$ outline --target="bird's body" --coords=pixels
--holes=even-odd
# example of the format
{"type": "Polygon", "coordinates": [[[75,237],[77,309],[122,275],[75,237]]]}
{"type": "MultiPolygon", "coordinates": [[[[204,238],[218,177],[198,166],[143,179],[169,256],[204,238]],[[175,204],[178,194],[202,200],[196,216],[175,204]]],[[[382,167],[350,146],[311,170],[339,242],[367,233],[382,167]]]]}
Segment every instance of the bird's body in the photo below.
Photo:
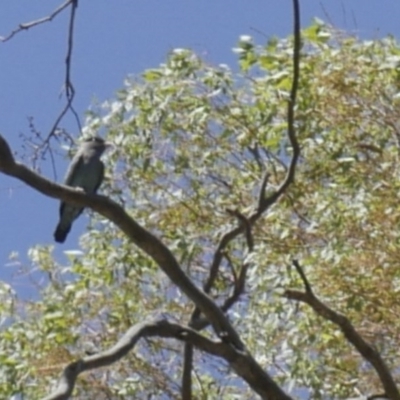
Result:
{"type": "MultiPolygon", "coordinates": [[[[95,193],[103,181],[104,173],[104,165],[100,159],[104,151],[109,145],[102,138],[94,137],[83,142],[75,156],[73,158],[69,166],[65,177],[64,184],[68,186],[79,187],[87,193],[95,193]]],[[[61,201],[60,210],[60,220],[54,233],[55,241],[60,243],[64,242],[71,228],[72,223],[76,220],[83,211],[83,207],[77,207],[61,201]]]]}

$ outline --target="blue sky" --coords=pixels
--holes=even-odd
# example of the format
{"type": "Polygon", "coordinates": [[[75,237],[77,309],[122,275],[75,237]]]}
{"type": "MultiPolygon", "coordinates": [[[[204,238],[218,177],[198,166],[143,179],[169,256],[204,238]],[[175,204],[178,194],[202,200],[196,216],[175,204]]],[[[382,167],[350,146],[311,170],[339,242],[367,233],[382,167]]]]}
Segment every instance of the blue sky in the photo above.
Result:
{"type": "MultiPolygon", "coordinates": [[[[262,43],[270,36],[285,36],[292,32],[292,10],[291,0],[270,1],[266,0],[114,0],[81,1],[77,11],[72,70],[72,79],[76,92],[75,107],[81,117],[95,98],[101,101],[111,98],[128,74],[139,74],[145,69],[157,66],[171,49],[186,47],[194,50],[212,64],[224,63],[235,67],[236,58],[232,50],[241,34],[252,35],[257,43],[262,43]]],[[[23,154],[20,133],[29,133],[27,117],[34,117],[35,127],[44,134],[49,131],[64,103],[59,97],[64,79],[67,29],[69,9],[51,22],[18,34],[8,42],[0,44],[0,131],[19,154],[23,154]]],[[[0,174],[0,279],[10,282],[15,270],[7,265],[9,252],[17,251],[24,260],[28,248],[36,244],[53,244],[52,236],[58,217],[58,202],[44,197],[17,181],[0,174]]],[[[302,26],[307,26],[315,15],[365,39],[371,39],[390,34],[400,39],[400,2],[396,0],[320,0],[302,0],[301,4],[302,26]]],[[[0,36],[5,36],[21,22],[27,22],[47,15],[64,0],[2,0],[0,17],[0,36]]],[[[56,254],[62,256],[62,251],[78,248],[78,239],[85,227],[86,217],[80,218],[64,245],[57,245],[56,254]]],[[[73,118],[69,116],[59,125],[72,133],[78,132],[73,118]]],[[[67,160],[60,155],[56,163],[59,180],[64,174],[67,160]]],[[[51,160],[47,160],[41,165],[44,175],[52,177],[51,160]]],[[[17,292],[26,289],[17,285],[17,292]]]]}

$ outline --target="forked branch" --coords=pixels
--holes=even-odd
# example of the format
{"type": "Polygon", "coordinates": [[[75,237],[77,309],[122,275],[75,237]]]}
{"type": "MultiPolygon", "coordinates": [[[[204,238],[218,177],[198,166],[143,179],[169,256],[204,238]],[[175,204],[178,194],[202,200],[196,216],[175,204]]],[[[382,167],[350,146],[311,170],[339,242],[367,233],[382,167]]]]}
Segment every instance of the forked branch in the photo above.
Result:
{"type": "Polygon", "coordinates": [[[132,350],[140,339],[144,337],[151,337],[174,338],[182,341],[191,343],[201,350],[210,354],[220,357],[226,357],[229,352],[221,341],[216,342],[206,338],[199,334],[195,331],[177,324],[170,323],[164,319],[157,321],[148,321],[134,325],[123,336],[114,346],[107,350],[78,360],[71,363],[64,368],[62,375],[56,388],[50,395],[44,398],[44,400],[65,400],[70,397],[74,388],[77,377],[83,372],[102,367],[109,366],[124,357],[128,352],[132,350]]]}
{"type": "MultiPolygon", "coordinates": [[[[8,144],[0,134],[0,172],[18,179],[45,195],[62,200],[70,204],[90,208],[99,213],[114,223],[126,234],[128,238],[157,263],[170,279],[201,311],[210,322],[224,346],[223,348],[226,353],[221,354],[235,372],[246,381],[255,392],[265,399],[287,400],[291,399],[260,366],[246,349],[237,332],[218,305],[205,293],[198,288],[185,273],[170,250],[155,236],[140,225],[118,204],[105,196],[91,195],[67,186],[59,185],[46,179],[23,165],[15,161],[8,144]]],[[[67,372],[67,377],[76,373],[75,368],[79,371],[82,366],[76,362],[67,372]]]]}
{"type": "MultiPolygon", "coordinates": [[[[287,107],[288,136],[292,149],[292,157],[285,178],[277,190],[268,197],[265,194],[269,177],[269,173],[265,174],[262,180],[258,198],[258,203],[256,211],[247,218],[243,216],[245,223],[239,222],[238,226],[224,234],[221,238],[214,253],[210,267],[208,276],[203,286],[203,290],[208,294],[214,285],[216,279],[223,259],[225,250],[231,242],[244,232],[246,235],[248,246],[251,242],[251,249],[253,246],[251,231],[252,227],[258,220],[272,205],[276,203],[294,181],[295,177],[295,172],[300,153],[300,147],[297,139],[295,127],[295,107],[299,82],[300,68],[301,35],[300,26],[300,9],[298,0],[293,0],[294,25],[293,26],[294,38],[293,61],[293,79],[287,107]]],[[[191,375],[193,355],[193,349],[190,344],[186,344],[184,352],[184,368],[182,382],[184,400],[191,400],[191,375]]],[[[243,292],[248,265],[244,264],[241,273],[240,286],[236,286],[233,295],[226,300],[222,309],[224,311],[228,310],[239,298],[241,293],[243,292]]],[[[191,318],[191,326],[201,329],[208,325],[200,316],[200,310],[197,306],[193,312],[191,318]]]]}
{"type": "Polygon", "coordinates": [[[292,84],[287,107],[288,138],[292,148],[292,155],[289,167],[283,180],[277,190],[267,197],[265,195],[266,187],[268,182],[269,174],[265,174],[262,180],[258,198],[258,202],[257,209],[247,218],[248,224],[240,224],[233,229],[225,233],[221,238],[214,254],[210,269],[209,275],[204,285],[204,291],[209,292],[214,284],[216,278],[223,258],[223,251],[227,248],[228,244],[241,234],[248,231],[259,219],[270,207],[278,201],[295,179],[295,174],[298,161],[300,154],[300,148],[296,133],[295,124],[295,108],[299,83],[300,67],[301,33],[300,28],[300,12],[298,0],[293,0],[294,28],[293,26],[294,35],[293,60],[293,75],[292,84]]]}

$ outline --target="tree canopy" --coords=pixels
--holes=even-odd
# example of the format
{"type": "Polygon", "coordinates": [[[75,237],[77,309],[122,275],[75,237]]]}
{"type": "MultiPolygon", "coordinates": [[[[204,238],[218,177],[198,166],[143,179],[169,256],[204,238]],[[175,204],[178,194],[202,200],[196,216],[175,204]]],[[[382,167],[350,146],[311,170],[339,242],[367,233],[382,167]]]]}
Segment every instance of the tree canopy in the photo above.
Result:
{"type": "MultiPolygon", "coordinates": [[[[206,291],[224,311],[252,357],[291,398],[334,399],[369,395],[387,393],[390,378],[399,383],[400,309],[397,294],[400,290],[399,125],[400,47],[393,37],[366,42],[337,31],[317,20],[302,31],[302,47],[294,126],[301,151],[294,182],[268,206],[259,206],[282,186],[293,159],[293,143],[288,135],[287,105],[293,82],[293,37],[272,39],[258,46],[251,37],[242,36],[237,44],[238,68],[210,65],[189,49],[176,49],[170,53],[163,64],[127,81],[114,98],[87,113],[83,135],[104,133],[118,148],[108,156],[106,179],[102,192],[120,205],[137,221],[167,246],[192,282],[206,291]]],[[[52,256],[53,245],[30,248],[31,268],[39,269],[47,278],[35,300],[23,303],[10,285],[2,282],[0,309],[4,323],[0,335],[0,397],[7,398],[18,393],[28,398],[43,398],[58,380],[64,366],[81,357],[111,348],[132,326],[146,320],[164,318],[173,323],[189,326],[211,341],[216,335],[202,312],[193,317],[194,303],[161,271],[154,259],[136,247],[122,230],[103,216],[92,213],[87,231],[80,237],[81,250],[67,252],[69,261],[62,264],[52,256]]],[[[181,398],[181,385],[191,346],[173,338],[152,336],[140,341],[135,348],[115,364],[80,375],[74,390],[75,398],[172,398],[181,398]]],[[[251,399],[256,395],[227,360],[194,347],[191,387],[193,399],[251,399]]]]}

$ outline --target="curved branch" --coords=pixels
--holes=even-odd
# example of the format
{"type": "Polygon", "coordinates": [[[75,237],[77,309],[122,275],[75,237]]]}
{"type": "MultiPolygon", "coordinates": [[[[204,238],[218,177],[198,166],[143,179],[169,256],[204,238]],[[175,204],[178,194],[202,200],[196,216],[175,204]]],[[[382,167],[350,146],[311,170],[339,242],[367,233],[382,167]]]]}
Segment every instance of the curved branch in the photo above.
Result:
{"type": "Polygon", "coordinates": [[[296,169],[300,154],[300,147],[297,138],[295,126],[295,108],[299,83],[300,67],[301,34],[300,27],[300,12],[298,0],[293,0],[294,28],[293,26],[294,36],[293,61],[293,75],[292,84],[287,107],[288,136],[292,149],[292,156],[288,170],[284,179],[276,191],[268,197],[265,197],[265,191],[268,181],[269,175],[267,172],[263,177],[259,194],[257,210],[247,218],[248,225],[241,225],[224,234],[220,240],[212,261],[208,278],[204,286],[204,291],[209,292],[218,274],[218,271],[223,258],[223,253],[229,243],[233,240],[240,234],[248,231],[249,227],[253,226],[263,214],[267,210],[281,198],[288,188],[294,182],[296,169]]]}
{"type": "Polygon", "coordinates": [[[17,178],[43,194],[50,197],[60,199],[71,204],[84,207],[88,207],[99,213],[113,222],[142,250],[151,257],[168,276],[201,310],[211,322],[216,332],[230,342],[239,349],[244,349],[244,346],[235,330],[219,308],[210,297],[195,286],[181,268],[177,260],[168,248],[155,236],[132,219],[120,205],[105,196],[88,194],[70,187],[57,184],[46,179],[20,163],[14,161],[10,148],[4,138],[0,134],[0,171],[7,175],[17,178]]]}
{"type": "Polygon", "coordinates": [[[175,323],[170,323],[165,320],[160,320],[156,321],[148,321],[134,325],[125,334],[114,346],[107,350],[81,359],[70,363],[63,371],[61,378],[55,391],[42,400],[65,400],[69,398],[73,390],[78,375],[85,371],[110,365],[125,356],[136,344],[141,337],[152,337],[156,336],[166,338],[174,338],[194,346],[198,349],[214,356],[220,357],[228,361],[237,374],[242,377],[245,381],[250,382],[253,389],[264,399],[283,400],[290,400],[292,399],[281,391],[281,390],[251,357],[247,353],[239,351],[227,343],[220,341],[213,341],[201,335],[194,330],[175,323]],[[261,378],[260,372],[264,376],[261,378]]]}
{"type": "Polygon", "coordinates": [[[295,108],[299,83],[300,69],[300,56],[301,42],[300,19],[299,0],[293,0],[294,20],[294,37],[293,60],[293,76],[292,85],[289,98],[287,111],[288,135],[293,152],[290,164],[285,178],[278,189],[269,198],[260,198],[259,207],[253,218],[258,217],[276,202],[293,182],[294,182],[297,163],[300,155],[300,147],[297,139],[295,125],[295,108]]]}
{"type": "Polygon", "coordinates": [[[225,345],[221,342],[215,342],[202,336],[195,331],[176,324],[172,324],[165,320],[158,321],[148,321],[137,324],[130,328],[125,334],[114,346],[107,350],[81,359],[73,362],[66,366],[63,371],[57,387],[53,393],[43,399],[46,400],[62,400],[67,399],[71,396],[78,375],[86,371],[111,365],[126,355],[129,351],[133,349],[141,337],[152,337],[156,336],[166,338],[173,338],[191,343],[201,350],[213,355],[226,358],[226,352],[225,345]]]}
{"type": "MultiPolygon", "coordinates": [[[[91,195],[67,186],[59,185],[44,178],[23,165],[15,161],[8,145],[4,138],[0,135],[0,172],[18,179],[45,195],[54,198],[60,199],[68,203],[83,207],[88,207],[99,213],[114,223],[143,251],[156,262],[169,278],[195,305],[207,318],[221,339],[223,345],[224,352],[216,355],[223,357],[236,372],[240,376],[263,398],[267,399],[286,400],[290,399],[247,351],[237,332],[233,327],[224,313],[210,297],[196,286],[183,271],[171,251],[155,236],[140,225],[128,215],[122,207],[112,200],[104,196],[98,195],[91,195]]],[[[66,378],[81,370],[82,365],[78,362],[72,364],[66,372],[66,378]]],[[[203,347],[193,342],[192,344],[206,351],[203,342],[203,347]]],[[[208,352],[213,354],[210,348],[208,352]]]]}
{"type": "Polygon", "coordinates": [[[293,263],[302,280],[303,284],[305,288],[305,292],[287,289],[283,296],[289,299],[294,300],[308,304],[315,312],[323,318],[332,322],[339,327],[347,340],[354,346],[364,359],[368,361],[373,367],[378,375],[385,391],[385,395],[392,400],[400,400],[400,394],[388,367],[376,349],[364,340],[351,323],[349,319],[344,315],[334,311],[326,305],[315,296],[303,270],[298,262],[294,259],[293,263]]]}
{"type": "MultiPolygon", "coordinates": [[[[215,282],[224,255],[224,251],[232,240],[245,231],[248,238],[252,227],[268,208],[275,204],[285,192],[290,185],[294,182],[297,163],[300,156],[300,147],[297,139],[295,127],[295,108],[298,88],[299,84],[300,68],[301,32],[300,27],[300,11],[299,0],[293,0],[293,17],[294,21],[293,28],[294,38],[293,61],[293,76],[292,85],[287,108],[288,131],[288,135],[292,148],[293,152],[290,164],[285,177],[279,188],[268,198],[265,197],[265,192],[269,177],[269,173],[264,174],[262,181],[258,199],[258,205],[256,210],[249,218],[245,218],[246,222],[227,232],[223,235],[219,242],[210,267],[208,278],[204,284],[203,289],[206,293],[209,293],[215,282]]],[[[184,355],[183,390],[187,399],[191,399],[190,389],[191,383],[190,375],[192,366],[193,350],[189,344],[185,346],[184,355]]],[[[193,327],[197,325],[198,328],[207,326],[206,320],[200,321],[200,310],[197,306],[192,313],[190,325],[193,327]]],[[[224,305],[227,310],[238,299],[243,290],[245,282],[243,280],[243,287],[227,300],[224,305]]],[[[247,270],[247,266],[242,270],[244,273],[244,278],[247,270]]]]}

